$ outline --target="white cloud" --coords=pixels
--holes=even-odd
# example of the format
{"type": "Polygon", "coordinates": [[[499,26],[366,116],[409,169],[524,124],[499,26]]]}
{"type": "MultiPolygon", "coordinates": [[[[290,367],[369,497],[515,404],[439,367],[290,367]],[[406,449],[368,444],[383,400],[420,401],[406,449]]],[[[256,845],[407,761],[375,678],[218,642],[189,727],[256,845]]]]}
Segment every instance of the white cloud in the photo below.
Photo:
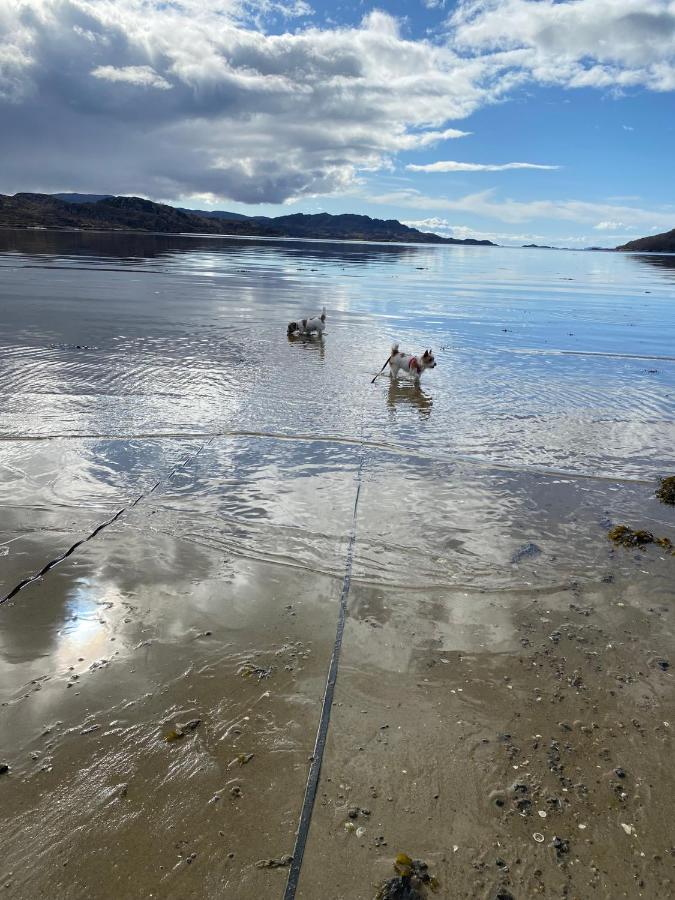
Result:
{"type": "MultiPolygon", "coordinates": [[[[497,229],[487,230],[481,230],[465,225],[453,224],[446,219],[435,217],[423,219],[404,220],[404,224],[422,231],[431,232],[460,239],[472,238],[479,240],[490,240],[503,244],[515,246],[534,243],[541,245],[551,245],[567,247],[587,247],[595,240],[585,235],[575,235],[552,238],[550,234],[546,235],[534,232],[502,231],[497,229]]],[[[607,238],[612,240],[612,246],[633,236],[624,234],[616,236],[612,235],[607,238]]]]}
{"type": "Polygon", "coordinates": [[[291,33],[266,33],[258,23],[266,15],[307,15],[309,8],[301,2],[224,0],[120,0],[3,0],[0,25],[11,46],[11,58],[0,37],[0,107],[4,142],[0,189],[84,190],[142,194],[156,198],[208,194],[247,203],[281,203],[293,198],[341,192],[358,182],[358,173],[390,168],[395,154],[465,136],[469,133],[447,125],[504,94],[508,86],[496,83],[480,60],[463,60],[450,47],[402,38],[396,18],[379,11],[370,12],[358,27],[304,27],[291,33]]]}
{"type": "Polygon", "coordinates": [[[530,75],[536,82],[561,84],[570,87],[625,87],[641,85],[657,91],[669,91],[675,87],[675,4],[670,0],[463,0],[449,20],[451,39],[455,47],[482,57],[491,54],[496,66],[509,65],[530,75]]]}
{"type": "Polygon", "coordinates": [[[438,172],[492,172],[523,169],[548,170],[555,170],[560,166],[516,162],[501,164],[483,164],[449,161],[436,161],[438,162],[422,165],[410,164],[405,167],[410,171],[431,173],[438,172]]]}
{"type": "Polygon", "coordinates": [[[371,202],[388,205],[395,205],[420,210],[459,211],[507,223],[520,223],[541,219],[565,221],[588,224],[603,222],[631,222],[630,228],[658,223],[659,227],[670,228],[675,217],[675,207],[653,210],[602,203],[573,200],[556,201],[548,200],[521,201],[510,199],[498,199],[493,189],[466,195],[459,198],[448,198],[437,196],[426,196],[415,190],[406,189],[368,197],[371,202]]]}
{"type": "MultiPolygon", "coordinates": [[[[464,0],[449,19],[446,42],[406,39],[393,16],[375,9],[356,27],[312,25],[312,9],[300,0],[0,0],[0,113],[3,147],[0,190],[90,190],[168,198],[201,194],[248,203],[274,203],[354,189],[361,173],[390,169],[398,153],[431,146],[469,134],[453,126],[481,107],[508,97],[515,87],[532,81],[607,89],[637,84],[660,91],[675,88],[675,1],[659,0],[464,0]]],[[[533,214],[531,205],[489,199],[482,204],[515,221],[533,214]]],[[[455,171],[500,171],[501,167],[476,168],[474,163],[447,163],[455,171]]],[[[592,222],[614,219],[616,215],[601,213],[592,222]]]]}
{"type": "Polygon", "coordinates": [[[125,82],[134,85],[145,87],[150,87],[167,90],[171,88],[171,84],[164,78],[160,76],[149,66],[129,66],[118,68],[110,65],[106,66],[99,66],[92,70],[91,74],[95,77],[113,82],[125,82]]]}
{"type": "Polygon", "coordinates": [[[604,221],[597,223],[594,227],[594,229],[602,231],[614,231],[624,229],[628,227],[625,223],[618,221],[614,221],[610,220],[608,221],[604,221]]]}

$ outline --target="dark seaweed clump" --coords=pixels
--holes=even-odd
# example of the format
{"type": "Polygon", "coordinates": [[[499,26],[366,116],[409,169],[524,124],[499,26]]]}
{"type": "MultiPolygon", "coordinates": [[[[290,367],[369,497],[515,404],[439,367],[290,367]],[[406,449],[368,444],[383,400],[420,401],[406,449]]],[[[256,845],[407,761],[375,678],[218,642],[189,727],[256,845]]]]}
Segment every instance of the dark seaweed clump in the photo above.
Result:
{"type": "Polygon", "coordinates": [[[671,505],[675,505],[675,476],[670,476],[661,479],[661,484],[656,492],[656,496],[664,503],[671,505]]]}
{"type": "Polygon", "coordinates": [[[398,853],[394,863],[394,869],[397,875],[384,883],[380,888],[376,896],[376,900],[424,900],[428,895],[426,889],[428,888],[434,892],[439,888],[438,880],[428,872],[428,865],[420,860],[414,860],[405,853],[398,853]]]}
{"type": "Polygon", "coordinates": [[[614,544],[629,548],[643,548],[650,544],[656,544],[666,550],[673,552],[673,545],[670,539],[666,537],[659,538],[655,538],[651,532],[639,529],[635,530],[625,525],[616,525],[608,532],[608,537],[614,544]]]}

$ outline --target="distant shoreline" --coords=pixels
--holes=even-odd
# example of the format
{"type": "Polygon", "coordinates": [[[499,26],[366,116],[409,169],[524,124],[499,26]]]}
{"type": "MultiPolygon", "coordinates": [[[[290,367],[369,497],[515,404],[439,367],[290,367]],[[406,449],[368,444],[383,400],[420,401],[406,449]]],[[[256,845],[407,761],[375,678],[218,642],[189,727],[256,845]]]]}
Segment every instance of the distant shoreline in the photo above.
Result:
{"type": "Polygon", "coordinates": [[[199,232],[173,232],[126,228],[98,228],[21,225],[0,223],[0,231],[19,231],[33,233],[60,234],[90,234],[152,236],[157,237],[203,238],[214,239],[259,240],[268,242],[281,241],[372,244],[393,245],[415,247],[462,247],[521,249],[492,243],[451,243],[444,241],[410,241],[391,239],[374,239],[339,237],[317,237],[290,235],[250,234],[199,232]]]}
{"type": "Polygon", "coordinates": [[[18,193],[11,196],[0,194],[0,224],[7,227],[17,227],[28,230],[104,231],[136,233],[185,234],[350,241],[386,243],[496,246],[492,241],[471,238],[461,239],[421,231],[394,219],[378,219],[359,214],[299,213],[269,218],[262,216],[251,217],[225,211],[186,210],[136,197],[122,196],[76,195],[76,201],[55,195],[28,193],[18,193]]]}

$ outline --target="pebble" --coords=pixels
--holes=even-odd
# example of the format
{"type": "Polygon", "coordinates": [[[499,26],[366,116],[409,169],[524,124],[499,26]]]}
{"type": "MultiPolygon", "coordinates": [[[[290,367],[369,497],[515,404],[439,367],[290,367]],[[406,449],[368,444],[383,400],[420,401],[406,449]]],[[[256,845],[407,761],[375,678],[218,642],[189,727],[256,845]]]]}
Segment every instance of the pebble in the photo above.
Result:
{"type": "Polygon", "coordinates": [[[0,764],[0,775],[8,773],[10,768],[8,764],[4,763],[0,764]]]}

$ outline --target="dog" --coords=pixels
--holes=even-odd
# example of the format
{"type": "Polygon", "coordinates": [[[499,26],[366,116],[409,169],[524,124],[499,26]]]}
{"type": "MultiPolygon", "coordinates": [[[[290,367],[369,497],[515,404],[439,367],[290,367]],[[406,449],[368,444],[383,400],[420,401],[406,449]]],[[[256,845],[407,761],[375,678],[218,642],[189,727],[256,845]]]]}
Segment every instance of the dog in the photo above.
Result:
{"type": "Polygon", "coordinates": [[[320,316],[290,322],[287,327],[287,333],[289,337],[295,334],[306,335],[317,334],[321,336],[325,330],[326,314],[326,309],[324,305],[320,316]]]}
{"type": "Polygon", "coordinates": [[[433,369],[436,365],[435,359],[431,350],[426,350],[419,356],[412,356],[399,351],[399,344],[395,343],[391,349],[391,355],[382,368],[379,374],[383,372],[388,364],[390,368],[390,375],[393,379],[397,378],[399,371],[402,371],[410,375],[418,382],[422,373],[427,369],[433,369]]]}

